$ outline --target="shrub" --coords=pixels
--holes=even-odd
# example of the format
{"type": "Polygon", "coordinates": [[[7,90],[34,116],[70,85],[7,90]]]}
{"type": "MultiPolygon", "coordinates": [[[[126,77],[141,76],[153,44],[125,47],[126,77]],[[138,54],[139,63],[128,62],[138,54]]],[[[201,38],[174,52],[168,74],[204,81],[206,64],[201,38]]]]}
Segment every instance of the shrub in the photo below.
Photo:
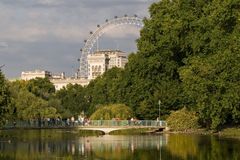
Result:
{"type": "Polygon", "coordinates": [[[114,118],[125,119],[129,118],[127,117],[132,117],[133,113],[131,109],[127,106],[123,104],[114,104],[110,105],[104,106],[101,107],[95,112],[91,115],[90,119],[95,120],[99,120],[101,119],[106,120],[110,120],[114,118]]]}
{"type": "Polygon", "coordinates": [[[199,127],[199,122],[198,124],[199,119],[195,112],[193,112],[188,110],[185,107],[177,111],[171,113],[169,117],[167,119],[167,123],[169,127],[173,130],[178,131],[183,131],[193,129],[198,129],[199,127]]]}

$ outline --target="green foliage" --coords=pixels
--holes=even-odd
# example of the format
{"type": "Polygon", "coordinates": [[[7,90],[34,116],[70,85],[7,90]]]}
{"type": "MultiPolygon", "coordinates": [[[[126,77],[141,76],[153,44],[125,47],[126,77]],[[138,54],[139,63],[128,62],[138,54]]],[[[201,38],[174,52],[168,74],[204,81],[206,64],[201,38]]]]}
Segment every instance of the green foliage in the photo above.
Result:
{"type": "MultiPolygon", "coordinates": [[[[187,0],[172,1],[164,0],[159,2],[152,4],[150,8],[150,17],[144,19],[144,26],[140,33],[141,35],[137,42],[138,49],[137,53],[129,55],[129,61],[124,70],[113,69],[108,71],[103,75],[90,83],[86,92],[89,101],[90,113],[96,110],[95,106],[114,103],[122,103],[131,107],[137,117],[143,119],[155,119],[158,115],[158,100],[162,100],[161,109],[161,115],[165,115],[169,114],[171,110],[176,110],[183,106],[192,107],[198,111],[203,125],[211,126],[215,128],[224,123],[239,123],[238,109],[239,105],[237,103],[232,103],[232,109],[220,109],[222,105],[218,99],[213,97],[220,97],[223,95],[211,95],[203,96],[205,91],[204,86],[198,80],[192,79],[197,73],[190,74],[184,73],[186,69],[189,65],[193,65],[191,59],[211,59],[212,62],[216,60],[210,56],[221,57],[226,51],[233,53],[232,58],[238,60],[240,31],[239,20],[239,0],[229,1],[226,0],[222,1],[218,0],[214,1],[198,0],[193,1],[187,0]],[[197,102],[203,97],[207,97],[206,101],[212,101],[206,105],[197,102]]],[[[220,63],[216,65],[222,65],[225,75],[233,76],[230,71],[238,76],[238,70],[236,65],[231,71],[226,66],[224,69],[224,63],[220,63]]],[[[234,96],[227,96],[224,101],[228,103],[228,99],[232,99],[236,102],[238,101],[238,86],[235,82],[231,85],[236,87],[232,93],[236,92],[234,96]]],[[[200,68],[206,68],[209,66],[205,61],[198,64],[200,68]]],[[[209,83],[217,84],[215,80],[209,79],[209,83]]],[[[231,60],[224,61],[229,64],[231,60]]],[[[216,77],[219,73],[213,73],[216,77]]],[[[225,81],[220,82],[225,84],[225,81]]]]}
{"type": "Polygon", "coordinates": [[[230,128],[226,128],[222,130],[221,129],[220,135],[230,137],[239,138],[240,136],[240,127],[232,127],[230,128]]]}
{"type": "Polygon", "coordinates": [[[54,106],[56,106],[59,112],[64,118],[68,118],[71,116],[75,116],[79,115],[82,111],[85,112],[87,111],[88,104],[87,103],[88,100],[86,95],[85,94],[85,89],[80,85],[75,84],[75,85],[70,84],[66,86],[68,87],[62,89],[56,93],[56,99],[54,100],[50,100],[51,103],[55,103],[54,106]]]}
{"type": "Polygon", "coordinates": [[[117,68],[116,67],[107,71],[101,76],[91,81],[89,85],[86,88],[86,93],[85,91],[87,101],[90,105],[89,114],[92,114],[96,109],[95,107],[99,105],[105,105],[111,103],[124,103],[125,100],[123,99],[124,91],[124,87],[121,85],[124,81],[123,73],[123,69],[117,68]]]}
{"type": "Polygon", "coordinates": [[[54,118],[58,116],[56,108],[53,107],[48,105],[48,102],[44,100],[25,90],[21,90],[18,95],[17,99],[16,100],[16,106],[17,118],[26,120],[40,118],[54,118]]]}
{"type": "MultiPolygon", "coordinates": [[[[239,119],[238,114],[238,104],[234,103],[234,119],[229,116],[233,113],[228,111],[229,115],[221,109],[222,104],[216,103],[220,101],[216,99],[215,108],[205,104],[206,107],[200,107],[196,103],[196,98],[200,99],[205,96],[196,91],[203,89],[201,85],[198,81],[193,81],[190,89],[195,90],[193,98],[188,92],[189,86],[182,83],[185,79],[180,79],[179,72],[179,68],[184,67],[188,60],[197,56],[208,59],[212,55],[220,56],[227,50],[233,53],[233,58],[238,59],[239,47],[239,35],[240,31],[239,22],[239,0],[231,1],[219,1],[221,0],[211,1],[200,0],[192,1],[185,0],[177,1],[170,1],[166,0],[153,4],[150,8],[150,18],[144,20],[145,25],[141,32],[141,36],[138,41],[138,54],[129,56],[129,62],[126,68],[126,75],[132,75],[128,79],[128,84],[130,84],[126,92],[127,104],[136,109],[138,117],[147,118],[154,118],[157,114],[157,102],[159,98],[163,103],[163,113],[166,114],[171,110],[175,110],[179,108],[183,105],[190,107],[197,107],[201,117],[203,124],[208,124],[209,119],[204,112],[211,115],[210,121],[210,125],[215,128],[224,123],[230,118],[230,122],[238,123],[239,119]],[[207,107],[214,108],[216,109],[207,109],[207,107]],[[199,87],[194,88],[194,84],[199,87]]],[[[234,101],[238,101],[239,94],[235,94],[234,101]]],[[[214,100],[213,96],[208,97],[210,101],[214,100]]],[[[227,68],[223,68],[225,71],[229,72],[227,68]]],[[[225,100],[233,98],[228,96],[225,100]]],[[[203,67],[208,67],[203,64],[203,67]]],[[[215,83],[216,81],[209,80],[215,83]]],[[[186,79],[189,78],[187,74],[186,79]]],[[[217,65],[223,65],[222,63],[217,65]]]]}
{"type": "Polygon", "coordinates": [[[11,95],[11,99],[12,99],[10,108],[12,112],[12,117],[9,119],[19,120],[17,119],[22,119],[26,120],[40,118],[53,118],[59,116],[59,115],[56,108],[59,107],[58,104],[53,102],[53,100],[49,99],[51,94],[52,97],[52,84],[49,84],[48,80],[40,79],[35,79],[37,80],[27,81],[15,81],[10,83],[10,88],[9,88],[11,95]],[[46,81],[45,85],[41,84],[41,85],[38,83],[45,83],[46,81]],[[37,97],[36,93],[41,93],[37,97]],[[30,90],[34,92],[31,92],[27,89],[31,88],[30,90]],[[43,85],[44,87],[42,88],[39,86],[43,85]],[[37,86],[34,85],[36,84],[37,86]],[[46,87],[48,86],[49,88],[46,87]],[[48,100],[45,99],[47,98],[48,100]]]}
{"type": "Polygon", "coordinates": [[[0,127],[5,123],[6,119],[9,115],[10,107],[9,108],[10,104],[10,98],[9,87],[7,81],[6,81],[4,76],[1,71],[0,69],[0,127]]]}
{"type": "Polygon", "coordinates": [[[11,99],[10,110],[11,116],[9,118],[10,122],[11,120],[15,120],[18,119],[17,112],[16,104],[17,102],[18,96],[21,90],[26,89],[27,82],[26,81],[18,80],[16,81],[10,82],[9,85],[9,90],[11,99]]]}
{"type": "Polygon", "coordinates": [[[185,108],[186,107],[182,108],[182,109],[171,113],[169,117],[167,119],[167,123],[169,127],[173,130],[178,131],[183,131],[191,129],[198,129],[199,127],[198,119],[199,121],[199,119],[195,112],[189,111],[185,108]]]}
{"type": "Polygon", "coordinates": [[[34,94],[35,96],[40,97],[46,100],[48,100],[53,93],[55,93],[55,89],[54,85],[50,82],[48,78],[37,78],[29,80],[26,87],[27,87],[28,91],[34,94]]]}
{"type": "Polygon", "coordinates": [[[91,115],[90,119],[95,120],[101,120],[99,119],[106,120],[110,120],[114,118],[125,119],[126,119],[133,116],[133,113],[131,109],[127,106],[123,104],[111,104],[113,105],[100,106],[100,108],[95,112],[91,115]]]}
{"type": "Polygon", "coordinates": [[[225,52],[212,55],[205,58],[197,57],[190,58],[186,66],[181,68],[180,72],[184,87],[184,91],[189,98],[190,103],[197,106],[195,108],[199,113],[202,123],[208,127],[215,129],[219,128],[221,125],[231,123],[240,123],[240,69],[239,71],[240,63],[240,52],[233,53],[227,49],[225,52]]]}

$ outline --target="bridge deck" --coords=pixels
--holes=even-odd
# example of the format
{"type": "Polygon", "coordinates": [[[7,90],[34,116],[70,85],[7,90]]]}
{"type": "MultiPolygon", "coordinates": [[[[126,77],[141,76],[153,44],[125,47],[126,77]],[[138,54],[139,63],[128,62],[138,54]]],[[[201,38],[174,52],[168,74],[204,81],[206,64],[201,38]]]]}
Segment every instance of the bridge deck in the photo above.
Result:
{"type": "Polygon", "coordinates": [[[104,132],[105,134],[109,134],[110,132],[118,130],[133,129],[149,128],[154,129],[164,129],[167,127],[165,126],[109,126],[111,127],[107,126],[78,126],[78,129],[81,130],[92,130],[96,131],[96,130],[104,132]]]}
{"type": "Polygon", "coordinates": [[[125,120],[93,120],[84,122],[74,121],[76,122],[60,121],[56,121],[52,122],[46,121],[39,121],[35,120],[37,121],[20,121],[13,123],[15,122],[9,122],[3,127],[4,129],[19,128],[33,129],[54,128],[77,128],[83,130],[100,130],[106,133],[107,134],[112,131],[116,130],[136,128],[161,128],[165,129],[167,125],[165,121],[144,120],[137,120],[133,121],[125,120]]]}

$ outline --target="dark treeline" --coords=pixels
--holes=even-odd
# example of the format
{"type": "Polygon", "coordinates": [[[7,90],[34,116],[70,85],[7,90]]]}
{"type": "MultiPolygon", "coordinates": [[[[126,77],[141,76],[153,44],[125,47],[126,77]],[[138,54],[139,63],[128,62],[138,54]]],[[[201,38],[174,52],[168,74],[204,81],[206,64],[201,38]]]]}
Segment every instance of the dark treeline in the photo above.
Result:
{"type": "Polygon", "coordinates": [[[20,81],[9,83],[10,89],[6,92],[6,85],[1,81],[1,96],[0,100],[1,108],[1,114],[5,113],[5,104],[11,101],[10,109],[19,118],[30,118],[32,112],[37,115],[43,115],[47,113],[49,117],[58,114],[65,118],[72,115],[77,115],[83,111],[90,116],[100,105],[115,104],[124,104],[130,107],[133,111],[136,117],[140,119],[156,119],[158,116],[158,101],[161,100],[161,115],[165,118],[169,115],[171,111],[180,109],[185,107],[189,110],[196,112],[200,120],[200,124],[205,127],[216,129],[226,124],[239,124],[240,118],[240,25],[240,0],[164,0],[153,4],[149,7],[150,17],[144,19],[145,27],[141,30],[140,37],[137,41],[138,52],[129,56],[129,61],[125,69],[113,68],[94,80],[86,87],[82,87],[78,85],[69,85],[65,88],[55,93],[53,85],[49,81],[38,79],[27,82],[20,81]]]}

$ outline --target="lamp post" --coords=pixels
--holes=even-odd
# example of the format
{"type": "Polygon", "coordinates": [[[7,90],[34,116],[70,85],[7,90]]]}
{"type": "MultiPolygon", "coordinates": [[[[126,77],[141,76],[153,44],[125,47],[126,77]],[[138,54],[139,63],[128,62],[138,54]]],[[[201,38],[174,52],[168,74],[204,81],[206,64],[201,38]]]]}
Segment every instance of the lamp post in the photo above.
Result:
{"type": "Polygon", "coordinates": [[[160,120],[160,111],[161,101],[160,100],[158,101],[159,107],[159,122],[160,120]]]}

